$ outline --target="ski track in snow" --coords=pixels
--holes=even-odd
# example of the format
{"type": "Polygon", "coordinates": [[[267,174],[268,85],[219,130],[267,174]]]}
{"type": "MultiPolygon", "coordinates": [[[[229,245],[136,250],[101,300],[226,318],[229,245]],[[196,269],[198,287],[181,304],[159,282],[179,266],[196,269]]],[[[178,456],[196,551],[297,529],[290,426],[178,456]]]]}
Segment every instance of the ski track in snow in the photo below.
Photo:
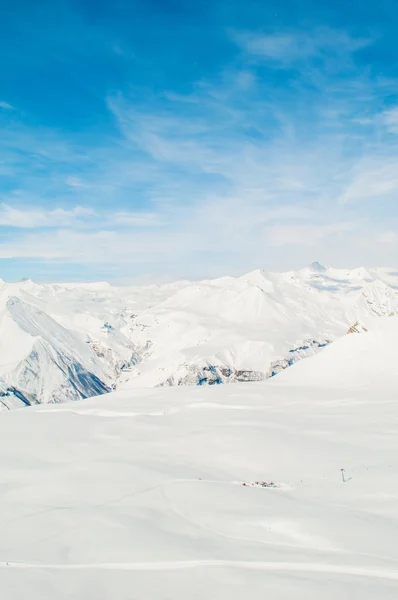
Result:
{"type": "Polygon", "coordinates": [[[0,585],[3,597],[24,600],[27,593],[32,600],[133,598],[131,590],[137,590],[140,600],[202,598],[239,600],[246,595],[280,600],[293,597],[308,600],[349,600],[353,598],[395,600],[398,587],[397,513],[398,483],[398,415],[396,353],[398,318],[380,320],[377,331],[344,337],[318,355],[301,362],[269,382],[207,388],[175,388],[127,391],[64,406],[36,407],[7,413],[0,419],[1,479],[0,585]],[[275,480],[276,488],[253,487],[250,482],[275,480]],[[343,484],[341,469],[353,480],[343,484]]]}
{"type": "MultiPolygon", "coordinates": [[[[164,490],[165,496],[169,502],[171,508],[174,514],[192,526],[196,528],[230,540],[248,542],[256,544],[287,546],[288,547],[297,548],[299,544],[293,544],[286,542],[279,542],[269,541],[243,536],[234,535],[229,533],[223,532],[198,522],[184,514],[175,504],[171,498],[167,494],[166,490],[164,490]]],[[[253,486],[249,484],[245,484],[247,488],[254,488],[279,490],[284,488],[287,489],[292,489],[287,486],[282,485],[274,488],[261,488],[261,486],[253,486]]],[[[228,483],[232,485],[243,485],[239,482],[212,482],[208,481],[207,483],[228,483]]]]}
{"type": "Polygon", "coordinates": [[[228,560],[210,560],[171,561],[118,563],[46,564],[20,562],[0,562],[0,568],[5,569],[64,570],[108,570],[131,571],[167,571],[203,568],[207,567],[214,568],[222,567],[275,572],[295,572],[329,574],[345,575],[357,577],[365,577],[398,581],[398,570],[387,570],[369,569],[357,566],[311,563],[242,561],[228,560]]]}
{"type": "MultiPolygon", "coordinates": [[[[275,491],[289,491],[293,489],[289,484],[281,483],[277,483],[275,487],[263,487],[259,485],[253,485],[250,483],[239,481],[225,481],[217,480],[195,479],[175,479],[163,482],[162,482],[154,486],[132,492],[115,499],[113,499],[99,506],[106,506],[111,505],[128,498],[166,487],[172,485],[186,483],[212,484],[225,485],[231,485],[244,487],[246,489],[256,489],[270,492],[275,491]]],[[[184,515],[179,515],[184,518],[184,515]]]]}
{"type": "Polygon", "coordinates": [[[268,411],[270,407],[266,406],[239,405],[204,402],[186,404],[182,408],[175,409],[167,407],[165,410],[160,411],[144,412],[136,412],[112,410],[93,409],[84,407],[80,410],[73,408],[59,408],[55,410],[54,408],[42,408],[39,413],[50,413],[54,414],[65,413],[70,413],[74,415],[110,418],[129,417],[156,416],[166,416],[175,414],[190,409],[221,410],[254,411],[268,411]]]}

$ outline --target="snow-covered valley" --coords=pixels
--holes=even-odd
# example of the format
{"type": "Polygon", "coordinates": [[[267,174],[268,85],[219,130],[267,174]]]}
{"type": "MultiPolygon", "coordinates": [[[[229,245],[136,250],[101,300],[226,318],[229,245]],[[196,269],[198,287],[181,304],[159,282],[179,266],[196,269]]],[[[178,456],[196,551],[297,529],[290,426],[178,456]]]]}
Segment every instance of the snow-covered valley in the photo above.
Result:
{"type": "Polygon", "coordinates": [[[1,489],[0,544],[0,586],[2,597],[13,600],[88,600],[133,600],[243,599],[247,597],[314,600],[350,600],[355,597],[365,600],[395,600],[398,593],[398,409],[395,347],[398,334],[398,316],[377,320],[366,335],[347,335],[267,381],[235,385],[175,387],[123,391],[64,405],[43,405],[3,413],[0,419],[1,489]]]}
{"type": "Polygon", "coordinates": [[[57,403],[90,397],[113,390],[182,385],[202,385],[263,380],[278,373],[299,360],[312,355],[351,330],[371,329],[378,320],[387,318],[398,311],[398,273],[391,269],[355,270],[332,269],[315,263],[301,270],[278,274],[255,271],[239,278],[227,277],[214,280],[195,282],[183,281],[161,286],[135,287],[113,287],[106,283],[78,284],[37,284],[31,281],[12,284],[0,283],[0,407],[4,409],[39,403],[57,403]]]}

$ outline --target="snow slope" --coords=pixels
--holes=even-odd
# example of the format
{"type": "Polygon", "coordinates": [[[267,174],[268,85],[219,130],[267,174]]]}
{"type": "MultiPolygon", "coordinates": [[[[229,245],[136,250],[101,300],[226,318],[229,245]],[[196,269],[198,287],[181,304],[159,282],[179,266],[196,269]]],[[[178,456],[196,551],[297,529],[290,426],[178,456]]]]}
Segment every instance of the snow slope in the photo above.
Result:
{"type": "Polygon", "coordinates": [[[0,587],[3,598],[39,600],[133,600],[174,600],[259,598],[313,600],[352,600],[395,600],[398,593],[398,401],[396,395],[398,376],[394,360],[398,329],[398,316],[380,320],[368,334],[347,336],[269,381],[232,386],[163,388],[118,392],[77,403],[54,406],[37,406],[0,415],[1,488],[0,541],[0,587]],[[250,484],[261,479],[276,485],[266,488],[250,484]],[[342,480],[341,467],[345,469],[345,484],[342,480]]]}
{"type": "Polygon", "coordinates": [[[162,286],[136,287],[113,287],[106,283],[38,285],[30,281],[13,284],[0,283],[0,409],[35,403],[52,403],[89,397],[113,389],[118,390],[160,386],[197,385],[264,380],[300,360],[312,355],[343,335],[357,322],[366,329],[398,312],[398,275],[393,269],[335,269],[315,263],[303,269],[279,274],[258,270],[237,278],[230,277],[198,282],[183,281],[162,286]]]}
{"type": "MultiPolygon", "coordinates": [[[[103,382],[107,379],[105,371],[96,356],[78,335],[64,328],[40,309],[15,297],[9,298],[1,315],[1,326],[3,331],[7,332],[3,339],[0,355],[0,364],[2,379],[11,387],[17,387],[25,403],[54,402],[88,397],[108,391],[112,389],[103,382]]],[[[7,396],[2,396],[3,406],[7,406],[7,396]]]]}
{"type": "Polygon", "coordinates": [[[129,337],[142,348],[147,348],[145,359],[137,362],[120,375],[116,389],[127,389],[167,385],[214,383],[264,379],[297,361],[313,354],[330,342],[344,335],[351,325],[359,321],[371,327],[374,319],[396,313],[398,309],[398,291],[380,279],[374,278],[364,268],[351,271],[328,268],[316,263],[300,271],[278,274],[268,273],[258,270],[242,277],[192,283],[179,289],[163,301],[139,312],[131,321],[129,337]]]}

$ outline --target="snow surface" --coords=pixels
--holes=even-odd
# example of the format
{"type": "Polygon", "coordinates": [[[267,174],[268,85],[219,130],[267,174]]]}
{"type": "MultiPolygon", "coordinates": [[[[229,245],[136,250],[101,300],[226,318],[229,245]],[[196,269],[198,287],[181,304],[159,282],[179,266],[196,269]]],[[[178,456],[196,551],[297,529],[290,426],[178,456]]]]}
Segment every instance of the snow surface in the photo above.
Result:
{"type": "Polygon", "coordinates": [[[212,384],[264,380],[301,359],[312,355],[343,335],[358,322],[358,326],[369,330],[398,312],[398,273],[392,269],[336,269],[315,263],[300,270],[277,274],[258,270],[237,278],[228,277],[198,282],[183,281],[161,286],[135,287],[113,287],[105,282],[82,284],[54,284],[40,285],[30,281],[12,284],[0,281],[0,408],[12,408],[37,403],[57,403],[89,397],[111,390],[123,390],[161,386],[212,384]]]}
{"type": "Polygon", "coordinates": [[[15,600],[166,600],[268,598],[275,600],[352,600],[396,600],[398,592],[398,373],[395,362],[398,333],[398,317],[379,319],[369,333],[344,336],[313,357],[300,362],[268,381],[231,386],[163,388],[118,392],[76,403],[32,407],[0,415],[1,490],[0,537],[0,589],[4,598],[15,600]],[[274,482],[276,487],[251,486],[252,481],[274,482]]]}

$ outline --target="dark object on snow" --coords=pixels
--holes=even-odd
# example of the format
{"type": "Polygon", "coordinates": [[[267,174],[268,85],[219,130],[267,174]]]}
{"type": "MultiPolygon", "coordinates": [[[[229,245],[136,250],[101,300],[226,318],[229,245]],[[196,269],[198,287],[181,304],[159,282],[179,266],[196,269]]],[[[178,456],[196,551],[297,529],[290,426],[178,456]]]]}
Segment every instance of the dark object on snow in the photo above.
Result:
{"type": "Polygon", "coordinates": [[[274,488],[279,487],[273,481],[269,482],[263,481],[255,481],[252,485],[254,486],[268,488],[274,488]]]}
{"type": "MultiPolygon", "coordinates": [[[[254,487],[273,488],[279,488],[280,486],[272,481],[271,482],[261,481],[255,481],[251,483],[250,486],[254,487]]],[[[247,487],[248,486],[250,485],[245,482],[243,482],[242,485],[247,487]]]]}

